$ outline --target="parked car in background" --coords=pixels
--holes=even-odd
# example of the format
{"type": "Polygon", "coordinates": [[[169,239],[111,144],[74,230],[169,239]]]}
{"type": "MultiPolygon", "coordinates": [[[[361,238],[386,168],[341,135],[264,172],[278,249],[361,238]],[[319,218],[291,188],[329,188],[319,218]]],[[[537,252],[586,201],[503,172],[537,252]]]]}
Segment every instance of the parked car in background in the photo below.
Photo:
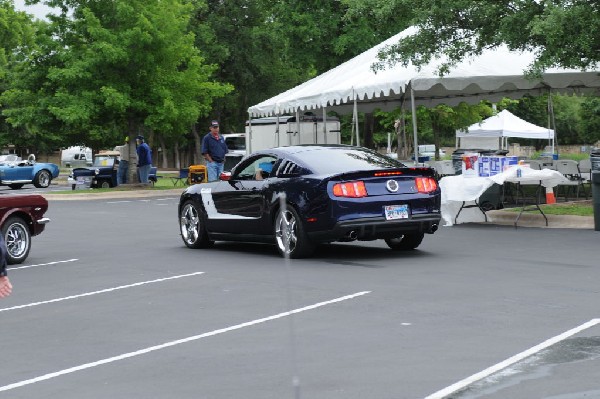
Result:
{"type": "Polygon", "coordinates": [[[52,179],[57,178],[59,174],[59,169],[58,165],[51,163],[46,163],[36,162],[34,154],[31,154],[26,161],[15,155],[4,155],[0,161],[0,185],[4,185],[8,186],[12,189],[20,189],[26,184],[32,184],[38,188],[47,188],[51,183],[52,179]]]}
{"type": "MultiPolygon", "coordinates": [[[[117,181],[118,159],[120,155],[118,151],[101,151],[95,156],[93,166],[85,168],[74,168],[71,172],[67,180],[74,191],[78,186],[86,188],[112,188],[118,185],[117,181]]],[[[152,167],[150,171],[149,178],[152,185],[157,181],[157,167],[152,167]]]]}
{"type": "Polygon", "coordinates": [[[88,167],[93,165],[93,159],[92,152],[91,148],[83,146],[72,146],[62,150],[61,153],[61,166],[66,168],[81,167],[88,167]]]}
{"type": "Polygon", "coordinates": [[[225,157],[224,164],[224,171],[231,171],[233,167],[239,163],[243,158],[246,154],[246,133],[230,133],[228,134],[223,134],[226,144],[228,148],[228,152],[225,157]]]}
{"type": "Polygon", "coordinates": [[[261,150],[245,158],[229,173],[222,174],[220,181],[191,186],[182,193],[178,209],[181,236],[186,246],[193,248],[206,248],[217,240],[275,243],[281,255],[297,258],[310,256],[317,244],[339,241],[369,240],[382,239],[394,250],[410,250],[418,247],[427,233],[435,233],[441,219],[441,194],[432,168],[407,166],[400,162],[368,149],[344,145],[302,145],[261,150]],[[280,206],[280,197],[285,194],[285,209],[280,206]]]}
{"type": "Polygon", "coordinates": [[[6,243],[8,255],[7,264],[15,264],[22,263],[27,257],[31,248],[31,237],[38,235],[44,230],[45,225],[51,220],[43,216],[48,208],[48,203],[46,199],[39,195],[20,195],[16,196],[10,196],[0,197],[0,232],[3,236],[6,243]]]}
{"type": "MultiPolygon", "coordinates": [[[[418,153],[420,157],[428,157],[435,158],[435,145],[431,144],[428,144],[424,145],[418,145],[418,153]]],[[[443,149],[439,149],[438,153],[440,158],[446,155],[445,151],[443,149]]]]}

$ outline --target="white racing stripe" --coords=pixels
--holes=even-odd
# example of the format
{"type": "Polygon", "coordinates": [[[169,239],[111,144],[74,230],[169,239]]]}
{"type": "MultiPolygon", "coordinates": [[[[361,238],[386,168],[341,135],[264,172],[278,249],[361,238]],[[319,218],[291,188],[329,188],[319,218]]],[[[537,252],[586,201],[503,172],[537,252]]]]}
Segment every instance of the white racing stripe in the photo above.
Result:
{"type": "Polygon", "coordinates": [[[198,275],[205,273],[203,272],[197,272],[195,273],[187,274],[158,279],[147,281],[140,282],[111,288],[64,297],[22,305],[15,306],[7,308],[1,308],[0,311],[1,312],[20,309],[52,303],[75,299],[94,295],[101,294],[134,287],[176,279],[198,275]]]}
{"type": "Polygon", "coordinates": [[[68,259],[70,260],[57,261],[41,264],[32,265],[28,265],[24,266],[7,268],[7,270],[15,270],[31,268],[35,267],[48,266],[53,265],[78,261],[80,259],[68,259]]]}
{"type": "Polygon", "coordinates": [[[539,352],[586,329],[594,326],[600,323],[600,319],[592,319],[586,323],[547,340],[529,349],[507,359],[482,371],[464,379],[452,385],[426,397],[425,399],[442,399],[453,393],[465,388],[470,385],[491,375],[522,360],[539,352]]]}
{"type": "Polygon", "coordinates": [[[3,386],[0,386],[0,391],[7,391],[54,378],[64,375],[110,363],[138,356],[170,347],[233,331],[286,317],[295,314],[355,298],[368,294],[371,291],[364,291],[353,294],[318,303],[304,307],[262,318],[201,334],[177,340],[172,341],[131,352],[111,357],[50,373],[44,375],[3,386]]]}

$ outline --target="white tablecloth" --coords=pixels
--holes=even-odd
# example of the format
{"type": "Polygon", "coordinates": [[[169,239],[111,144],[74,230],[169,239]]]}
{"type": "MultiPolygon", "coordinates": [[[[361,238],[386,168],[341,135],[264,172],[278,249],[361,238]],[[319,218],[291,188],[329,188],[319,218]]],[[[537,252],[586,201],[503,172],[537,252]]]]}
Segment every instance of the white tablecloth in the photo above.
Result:
{"type": "MultiPolygon", "coordinates": [[[[543,187],[554,187],[567,180],[560,172],[548,169],[536,170],[520,165],[513,165],[502,173],[489,177],[465,177],[461,175],[447,176],[440,179],[441,197],[441,206],[442,218],[447,226],[453,225],[455,217],[464,202],[469,202],[473,203],[490,187],[495,183],[503,185],[505,181],[516,183],[530,184],[540,182],[543,187]],[[516,177],[520,168],[521,177],[516,177]]],[[[476,207],[472,208],[463,208],[456,223],[475,222],[481,222],[485,221],[485,217],[481,210],[476,207]]]]}

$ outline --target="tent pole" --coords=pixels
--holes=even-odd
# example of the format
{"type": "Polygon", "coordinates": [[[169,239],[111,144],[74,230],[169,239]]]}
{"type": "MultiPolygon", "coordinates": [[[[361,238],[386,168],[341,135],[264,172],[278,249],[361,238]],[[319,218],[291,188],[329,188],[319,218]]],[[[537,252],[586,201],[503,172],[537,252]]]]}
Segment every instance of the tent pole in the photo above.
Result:
{"type": "Polygon", "coordinates": [[[414,91],[411,84],[411,100],[412,122],[413,126],[414,150],[414,160],[415,164],[418,163],[418,154],[417,123],[416,108],[414,96],[414,91]]]}
{"type": "Polygon", "coordinates": [[[355,95],[354,100],[354,120],[355,124],[356,140],[356,145],[359,146],[360,146],[359,126],[358,115],[357,104],[357,100],[355,95]]]}
{"type": "Polygon", "coordinates": [[[301,137],[300,130],[301,126],[300,121],[300,117],[299,108],[297,108],[296,111],[297,132],[298,136],[298,143],[296,144],[302,144],[301,141],[301,137]]]}
{"type": "Polygon", "coordinates": [[[323,110],[323,128],[324,140],[324,144],[327,144],[327,119],[326,108],[324,105],[323,110]]]}
{"type": "Polygon", "coordinates": [[[248,127],[247,136],[246,155],[248,155],[252,153],[252,126],[252,114],[253,113],[249,112],[248,127]]]}
{"type": "Polygon", "coordinates": [[[279,113],[277,113],[276,116],[276,143],[278,148],[280,145],[280,123],[279,119],[280,119],[279,113]]]}

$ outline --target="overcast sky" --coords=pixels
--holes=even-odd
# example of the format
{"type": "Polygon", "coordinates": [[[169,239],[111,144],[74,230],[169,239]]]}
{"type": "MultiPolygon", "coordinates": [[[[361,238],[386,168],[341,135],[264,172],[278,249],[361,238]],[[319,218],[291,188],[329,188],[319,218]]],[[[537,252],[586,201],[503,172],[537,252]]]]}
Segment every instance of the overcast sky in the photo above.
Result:
{"type": "Polygon", "coordinates": [[[18,10],[25,11],[30,14],[34,15],[35,18],[42,19],[46,19],[46,15],[52,10],[43,4],[39,4],[31,6],[25,6],[25,0],[14,0],[15,8],[18,10]]]}

